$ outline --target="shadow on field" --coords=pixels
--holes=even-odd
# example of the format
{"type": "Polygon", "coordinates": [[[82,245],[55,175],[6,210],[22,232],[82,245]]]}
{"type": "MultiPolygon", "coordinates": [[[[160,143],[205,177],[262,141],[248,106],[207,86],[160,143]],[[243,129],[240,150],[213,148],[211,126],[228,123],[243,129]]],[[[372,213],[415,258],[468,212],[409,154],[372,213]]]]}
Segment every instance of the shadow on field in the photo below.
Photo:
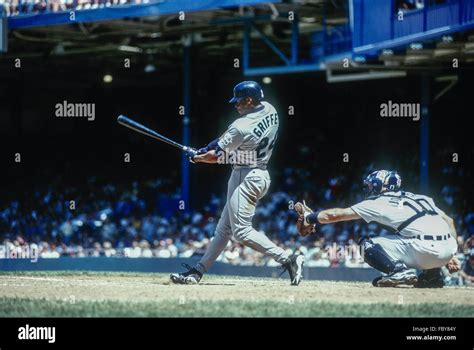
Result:
{"type": "MultiPolygon", "coordinates": [[[[207,282],[203,282],[198,284],[201,286],[236,286],[236,284],[234,283],[229,283],[207,282]]],[[[172,283],[169,279],[165,280],[151,282],[151,284],[158,285],[164,285],[179,286],[182,284],[176,284],[172,283]]],[[[183,285],[181,286],[186,286],[184,285],[183,285]]]]}

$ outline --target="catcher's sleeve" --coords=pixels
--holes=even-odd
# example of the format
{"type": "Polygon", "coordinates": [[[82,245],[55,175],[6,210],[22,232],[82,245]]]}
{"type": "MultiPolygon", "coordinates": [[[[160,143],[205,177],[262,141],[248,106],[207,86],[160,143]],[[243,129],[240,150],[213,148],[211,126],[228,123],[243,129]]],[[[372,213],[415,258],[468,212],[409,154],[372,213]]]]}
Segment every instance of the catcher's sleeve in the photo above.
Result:
{"type": "Polygon", "coordinates": [[[381,205],[374,200],[365,200],[350,207],[352,210],[368,223],[375,221],[380,222],[381,216],[382,216],[381,209],[381,205]]]}

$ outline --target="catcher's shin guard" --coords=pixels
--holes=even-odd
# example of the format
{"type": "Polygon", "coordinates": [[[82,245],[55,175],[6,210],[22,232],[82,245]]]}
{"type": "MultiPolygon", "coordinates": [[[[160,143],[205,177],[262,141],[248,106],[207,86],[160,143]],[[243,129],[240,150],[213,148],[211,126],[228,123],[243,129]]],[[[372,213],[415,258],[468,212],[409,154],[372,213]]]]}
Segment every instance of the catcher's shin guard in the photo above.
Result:
{"type": "Polygon", "coordinates": [[[362,239],[361,243],[363,247],[364,257],[364,261],[369,265],[375,269],[384,273],[389,274],[399,269],[402,263],[396,262],[391,259],[380,244],[374,244],[372,240],[368,239],[362,239]]]}

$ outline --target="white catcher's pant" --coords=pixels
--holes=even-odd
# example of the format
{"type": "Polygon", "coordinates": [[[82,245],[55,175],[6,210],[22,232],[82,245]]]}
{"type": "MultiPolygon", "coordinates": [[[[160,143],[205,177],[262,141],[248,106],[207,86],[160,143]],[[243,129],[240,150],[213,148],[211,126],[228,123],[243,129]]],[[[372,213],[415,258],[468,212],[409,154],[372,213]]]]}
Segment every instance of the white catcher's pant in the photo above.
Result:
{"type": "Polygon", "coordinates": [[[370,239],[375,243],[380,244],[386,252],[393,260],[405,263],[407,267],[422,270],[437,268],[441,267],[447,264],[455,254],[457,250],[457,244],[456,239],[452,237],[446,240],[437,241],[429,240],[422,240],[414,238],[407,238],[396,235],[389,235],[384,237],[377,237],[370,239]]]}
{"type": "Polygon", "coordinates": [[[267,192],[271,182],[269,174],[267,170],[253,168],[242,168],[233,170],[228,182],[227,201],[217,225],[215,236],[212,240],[207,250],[200,263],[207,271],[225,248],[231,237],[247,246],[273,258],[278,262],[283,263],[288,257],[287,253],[281,248],[276,245],[264,234],[255,230],[252,226],[252,221],[258,200],[262,198],[267,192]]]}

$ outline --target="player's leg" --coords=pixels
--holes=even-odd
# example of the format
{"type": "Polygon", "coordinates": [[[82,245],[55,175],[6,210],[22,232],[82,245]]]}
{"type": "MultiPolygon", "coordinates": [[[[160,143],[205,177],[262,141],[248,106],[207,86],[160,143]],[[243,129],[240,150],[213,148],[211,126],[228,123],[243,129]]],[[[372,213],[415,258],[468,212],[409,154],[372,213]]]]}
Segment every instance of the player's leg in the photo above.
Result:
{"type": "Polygon", "coordinates": [[[231,195],[229,202],[229,215],[232,232],[235,239],[245,245],[263,254],[271,257],[281,264],[289,271],[292,284],[297,286],[301,279],[304,260],[304,256],[291,256],[283,249],[270,240],[265,234],[256,230],[252,226],[252,221],[258,200],[262,198],[268,190],[270,184],[270,180],[267,172],[258,169],[254,169],[247,174],[242,170],[244,179],[231,195]]]}
{"type": "Polygon", "coordinates": [[[288,255],[285,251],[274,243],[264,234],[255,230],[252,226],[252,220],[255,212],[257,201],[263,197],[268,189],[269,185],[268,181],[257,174],[253,174],[249,173],[231,195],[229,203],[229,213],[232,232],[236,240],[264,254],[272,257],[278,262],[283,263],[287,261],[288,255]]]}
{"type": "Polygon", "coordinates": [[[210,244],[204,255],[196,266],[195,268],[203,274],[209,270],[209,269],[226,247],[232,235],[229,218],[228,205],[226,204],[223,210],[221,217],[218,222],[215,235],[210,244]]]}
{"type": "Polygon", "coordinates": [[[223,210],[216,228],[216,232],[214,237],[200,262],[194,268],[203,274],[209,270],[209,269],[226,247],[232,235],[231,224],[230,226],[229,210],[230,206],[229,202],[232,194],[236,188],[240,185],[240,177],[237,172],[233,171],[228,181],[227,196],[227,202],[223,210]]]}
{"type": "Polygon", "coordinates": [[[199,283],[204,273],[206,273],[227,245],[232,235],[229,219],[228,209],[228,205],[226,204],[217,225],[214,238],[211,241],[204,255],[196,266],[192,267],[187,264],[183,265],[188,271],[179,274],[175,273],[170,275],[171,281],[178,284],[195,284],[199,283]]]}
{"type": "Polygon", "coordinates": [[[444,235],[431,235],[434,237],[440,237],[442,240],[433,239],[435,240],[427,239],[414,239],[412,244],[408,249],[410,257],[412,255],[413,267],[417,269],[424,270],[432,269],[441,267],[447,264],[455,254],[457,250],[457,243],[454,237],[447,238],[447,234],[444,235]]]}
{"type": "Polygon", "coordinates": [[[193,267],[186,264],[182,265],[188,270],[182,273],[175,273],[170,275],[171,281],[178,284],[195,284],[199,283],[204,273],[208,271],[211,266],[222,252],[225,248],[231,237],[232,233],[229,218],[229,200],[230,196],[238,185],[240,184],[240,180],[236,173],[234,171],[228,181],[227,198],[227,202],[223,209],[222,213],[217,225],[214,238],[212,239],[210,244],[203,257],[197,265],[193,267]]]}
{"type": "Polygon", "coordinates": [[[389,287],[403,284],[408,285],[412,285],[416,283],[417,279],[416,273],[407,266],[405,257],[407,244],[399,237],[394,235],[383,237],[377,237],[369,239],[363,239],[361,243],[364,253],[364,261],[372,267],[386,274],[386,275],[377,278],[373,281],[373,285],[377,287],[389,287]]]}

